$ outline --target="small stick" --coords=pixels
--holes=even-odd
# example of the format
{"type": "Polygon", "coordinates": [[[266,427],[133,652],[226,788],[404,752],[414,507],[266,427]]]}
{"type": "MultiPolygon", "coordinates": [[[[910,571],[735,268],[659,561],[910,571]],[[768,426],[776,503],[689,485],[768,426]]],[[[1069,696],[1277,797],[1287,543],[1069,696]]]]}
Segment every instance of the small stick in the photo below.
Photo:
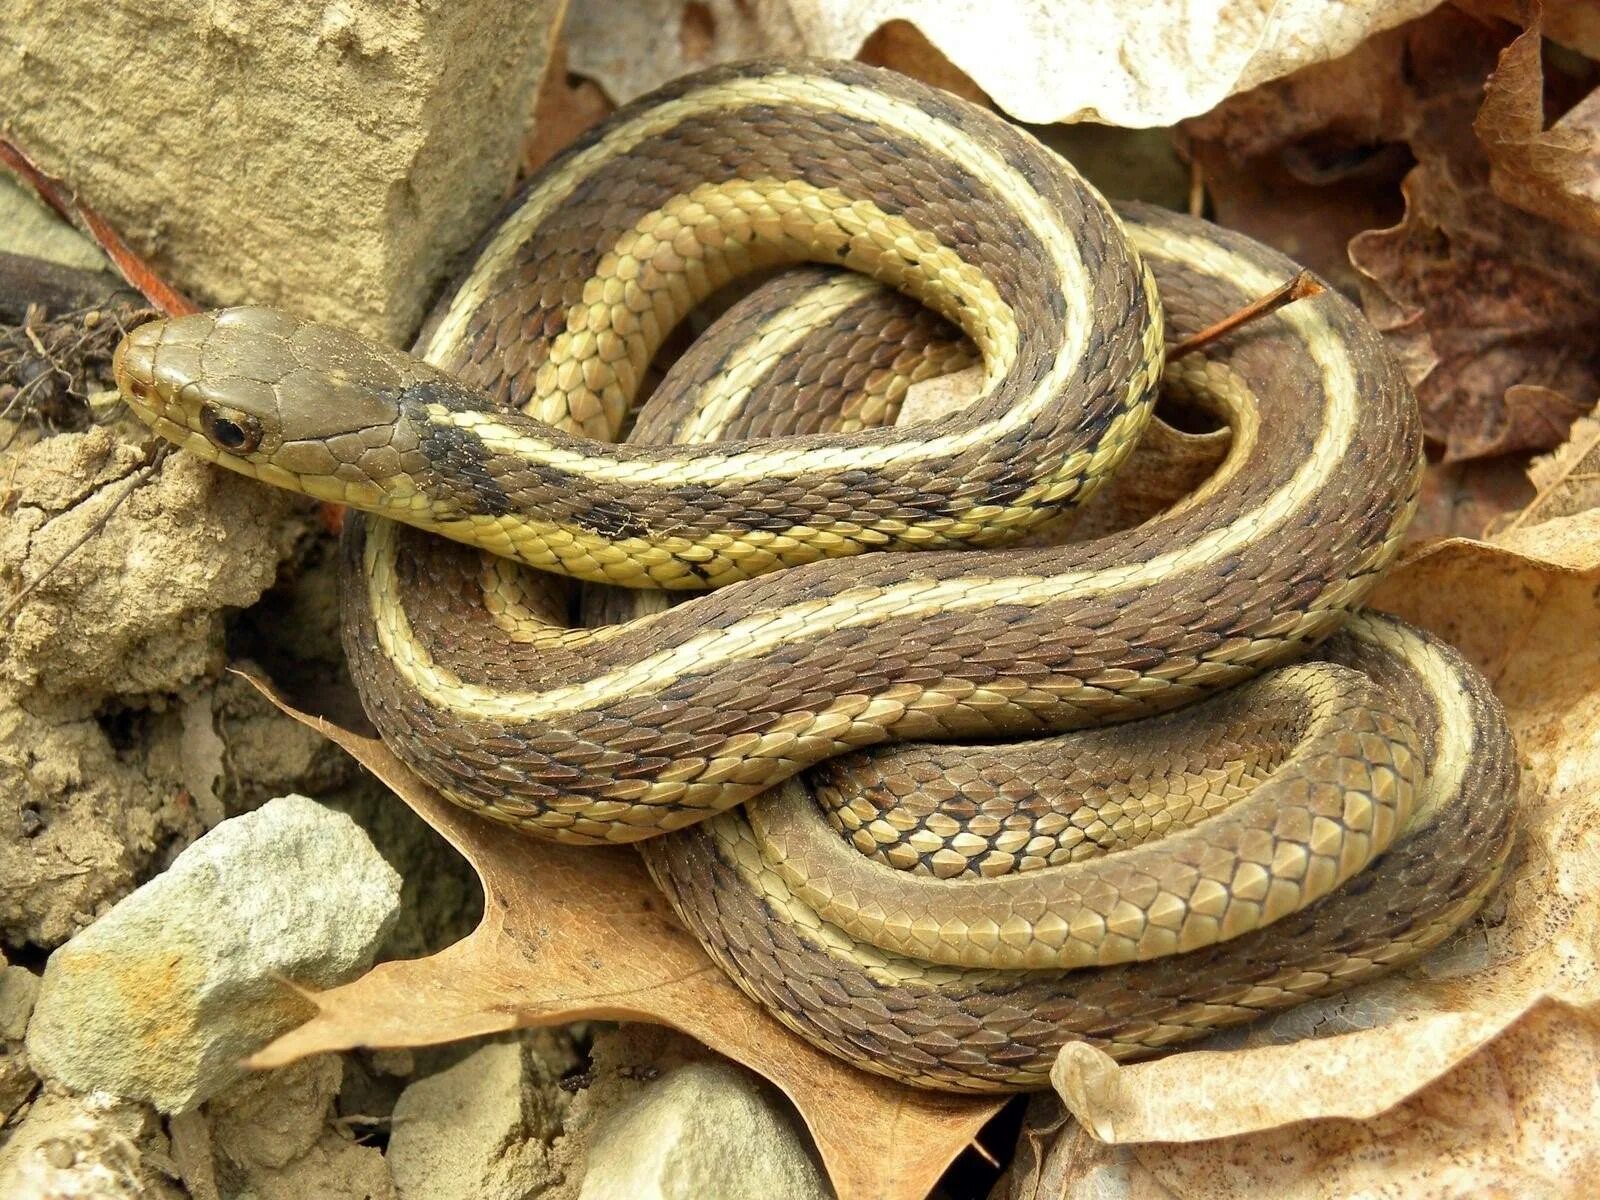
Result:
{"type": "Polygon", "coordinates": [[[1198,157],[1191,159],[1187,208],[1188,214],[1193,217],[1202,217],[1204,213],[1206,190],[1204,170],[1198,157]]]}
{"type": "Polygon", "coordinates": [[[1001,1169],[1001,1164],[995,1155],[975,1136],[968,1142],[968,1148],[997,1170],[1001,1169]]]}
{"type": "Polygon", "coordinates": [[[109,223],[90,206],[76,197],[62,182],[41,170],[14,143],[0,137],[0,162],[12,169],[34,189],[41,199],[65,219],[75,224],[81,222],[123,277],[155,307],[168,316],[181,316],[199,311],[195,304],[161,278],[146,261],[132,250],[109,223]]]}
{"type": "Polygon", "coordinates": [[[1292,302],[1321,294],[1327,289],[1306,270],[1301,270],[1294,278],[1210,326],[1182,340],[1167,351],[1166,359],[1170,362],[1203,348],[1235,329],[1277,310],[1292,302]]]}
{"type": "Polygon", "coordinates": [[[106,507],[64,551],[16,594],[0,610],[0,624],[5,623],[21,606],[28,596],[56,571],[79,549],[102,530],[116,510],[131,494],[151,478],[160,468],[166,459],[168,446],[163,445],[158,448],[150,461],[125,478],[125,486],[106,507]]]}

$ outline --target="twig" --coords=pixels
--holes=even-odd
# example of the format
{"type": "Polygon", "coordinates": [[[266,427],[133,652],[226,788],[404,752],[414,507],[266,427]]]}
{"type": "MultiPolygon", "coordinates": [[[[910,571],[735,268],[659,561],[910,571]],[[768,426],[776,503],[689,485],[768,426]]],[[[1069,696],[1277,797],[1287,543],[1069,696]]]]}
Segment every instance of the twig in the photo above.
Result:
{"type": "Polygon", "coordinates": [[[1169,349],[1166,356],[1170,362],[1201,349],[1237,328],[1277,310],[1292,302],[1322,294],[1327,289],[1306,270],[1301,270],[1296,276],[1277,288],[1210,326],[1184,339],[1169,349]]]}
{"type": "Polygon", "coordinates": [[[1187,211],[1190,216],[1198,218],[1204,215],[1206,191],[1204,170],[1198,156],[1191,159],[1190,166],[1187,211]]]}
{"type": "Polygon", "coordinates": [[[59,180],[42,171],[14,143],[0,137],[0,162],[9,167],[32,186],[41,199],[65,219],[74,224],[81,223],[107,255],[122,276],[154,306],[170,317],[198,312],[198,307],[160,277],[145,260],[131,249],[110,224],[85,202],[81,201],[59,180]]]}
{"type": "Polygon", "coordinates": [[[969,1142],[967,1148],[974,1152],[996,1170],[1000,1170],[1002,1165],[997,1158],[981,1141],[978,1137],[974,1136],[969,1142]]]}
{"type": "Polygon", "coordinates": [[[0,624],[7,622],[29,596],[79,549],[104,528],[113,514],[130,495],[158,472],[166,459],[170,447],[163,443],[155,452],[150,462],[139,468],[124,480],[125,485],[100,514],[95,517],[81,534],[52,562],[0,609],[0,624]]]}

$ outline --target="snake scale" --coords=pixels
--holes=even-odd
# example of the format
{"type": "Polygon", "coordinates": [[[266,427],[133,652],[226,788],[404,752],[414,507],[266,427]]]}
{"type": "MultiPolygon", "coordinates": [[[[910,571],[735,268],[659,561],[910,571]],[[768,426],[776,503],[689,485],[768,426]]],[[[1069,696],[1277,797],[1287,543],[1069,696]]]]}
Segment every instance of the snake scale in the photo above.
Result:
{"type": "Polygon", "coordinates": [[[357,507],[344,533],[345,647],[368,714],[395,751],[451,799],[530,832],[576,843],[640,841],[653,874],[713,957],[792,1029],[866,1068],[928,1088],[1002,1090],[1040,1086],[1063,1042],[1078,1038],[1133,1057],[1410,962],[1471,917],[1508,855],[1516,772],[1505,719],[1483,680],[1446,645],[1358,606],[1397,551],[1421,477],[1416,402],[1370,326],[1334,292],[1298,302],[1185,359],[1164,364],[1163,340],[1199,330],[1293,276],[1294,264],[1239,235],[1143,206],[1114,211],[1063,162],[992,113],[890,73],[849,63],[740,63],[684,78],[623,109],[552,163],[507,207],[408,355],[271,309],[233,309],[140,326],[117,351],[117,382],[132,408],[167,439],[260,480],[357,507]],[[731,280],[808,261],[832,267],[778,275],[721,316],[640,405],[654,358],[674,326],[731,280]],[[982,392],[969,408],[921,425],[893,423],[909,382],[981,361],[982,392]],[[1157,513],[1151,498],[1174,488],[1160,446],[1226,447],[1201,486],[1157,513]],[[592,602],[626,620],[575,629],[555,574],[653,592],[592,602]],[[1135,449],[1157,468],[1149,486],[1111,484],[1143,519],[1110,521],[1102,488],[1135,449]],[[1189,436],[1150,418],[1158,397],[1220,419],[1229,433],[1189,436]]]}

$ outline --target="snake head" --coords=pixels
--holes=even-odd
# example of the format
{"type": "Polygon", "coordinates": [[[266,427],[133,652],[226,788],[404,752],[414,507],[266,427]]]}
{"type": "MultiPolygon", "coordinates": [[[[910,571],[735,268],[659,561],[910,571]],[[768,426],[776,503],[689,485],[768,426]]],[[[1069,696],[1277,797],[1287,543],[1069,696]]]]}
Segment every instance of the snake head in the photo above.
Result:
{"type": "Polygon", "coordinates": [[[400,414],[402,393],[434,373],[421,361],[358,335],[265,308],[239,307],[151,322],[132,330],[119,345],[112,364],[118,388],[132,410],[161,436],[214,462],[265,482],[325,499],[380,510],[404,472],[403,455],[416,444],[400,414]]]}

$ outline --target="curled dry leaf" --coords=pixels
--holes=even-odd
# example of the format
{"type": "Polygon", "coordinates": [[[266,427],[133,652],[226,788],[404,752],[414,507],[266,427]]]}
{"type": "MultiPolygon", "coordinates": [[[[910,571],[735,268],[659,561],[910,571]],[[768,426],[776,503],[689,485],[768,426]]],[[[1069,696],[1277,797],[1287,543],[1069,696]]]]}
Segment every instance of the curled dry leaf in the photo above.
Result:
{"type": "MultiPolygon", "coordinates": [[[[1556,446],[1600,387],[1600,241],[1507,204],[1491,187],[1490,157],[1475,131],[1485,82],[1517,28],[1447,7],[1373,38],[1350,54],[1235,97],[1180,129],[1185,148],[1199,166],[1218,219],[1304,260],[1345,290],[1359,290],[1366,310],[1404,365],[1422,404],[1428,433],[1451,462],[1556,446]]],[[[1544,81],[1563,96],[1588,86],[1588,65],[1544,81]]]]}
{"type": "Polygon", "coordinates": [[[1321,0],[1178,0],[1132,5],[1115,0],[1041,0],[1000,6],[973,0],[650,0],[625,6],[579,0],[568,15],[568,35],[573,69],[597,79],[613,99],[622,103],[679,75],[721,61],[764,54],[808,54],[850,58],[860,55],[948,87],[960,73],[1017,119],[1037,123],[1090,120],[1123,126],[1160,126],[1208,110],[1228,95],[1346,52],[1369,35],[1428,11],[1438,0],[1380,0],[1330,7],[1321,0]]]}
{"type": "Polygon", "coordinates": [[[1600,509],[1600,407],[1574,424],[1568,442],[1551,454],[1536,459],[1527,467],[1528,482],[1536,491],[1534,499],[1512,518],[1498,523],[1502,541],[1517,542],[1531,536],[1525,530],[1556,517],[1579,515],[1589,509],[1600,509]]]}
{"type": "Polygon", "coordinates": [[[793,1035],[735,987],[677,921],[632,850],[566,847],[529,838],[449,804],[419,780],[380,743],[295,711],[274,698],[286,712],[330,737],[383,781],[463,853],[483,880],[486,916],[471,936],[429,958],[384,963],[351,984],[310,995],[317,1015],[254,1056],[253,1067],[279,1066],[317,1053],[361,1046],[421,1046],[525,1027],[592,1019],[640,1020],[673,1027],[766,1076],[790,1098],[811,1131],[840,1200],[921,1200],[1004,1099],[961,1097],[917,1091],[844,1065],[793,1035]]]}
{"type": "Polygon", "coordinates": [[[1323,1118],[1231,1138],[1176,1145],[1114,1145],[1100,1142],[1041,1100],[1030,1109],[1019,1165],[993,1200],[1233,1200],[1345,1200],[1349,1197],[1402,1197],[1406,1200],[1459,1200],[1464,1197],[1588,1198],[1600,1169],[1600,1098],[1593,1064],[1600,1051],[1600,1029],[1591,1013],[1553,1004],[1538,1007],[1420,1094],[1369,1120],[1323,1118]]]}
{"type": "Polygon", "coordinates": [[[1536,22],[1502,52],[1474,126],[1490,161],[1490,184],[1495,194],[1508,203],[1584,234],[1600,234],[1600,88],[1588,94],[1546,131],[1541,27],[1536,22]]]}
{"type": "Polygon", "coordinates": [[[1444,445],[1446,461],[1554,447],[1600,386],[1600,242],[1506,204],[1491,191],[1489,160],[1472,127],[1480,105],[1481,84],[1509,30],[1479,25],[1448,9],[1412,27],[1406,60],[1415,93],[1404,109],[1402,133],[1418,162],[1403,183],[1406,212],[1399,225],[1358,235],[1350,244],[1350,259],[1360,272],[1364,306],[1404,365],[1420,399],[1428,435],[1444,445]]]}

